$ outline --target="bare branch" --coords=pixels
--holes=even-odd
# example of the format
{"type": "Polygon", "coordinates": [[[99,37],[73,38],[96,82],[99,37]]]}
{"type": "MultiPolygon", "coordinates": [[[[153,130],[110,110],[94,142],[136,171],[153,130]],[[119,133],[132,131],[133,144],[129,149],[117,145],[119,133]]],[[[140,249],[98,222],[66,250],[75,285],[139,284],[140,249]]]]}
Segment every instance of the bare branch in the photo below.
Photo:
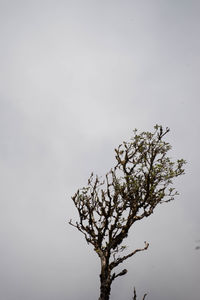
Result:
{"type": "MultiPolygon", "coordinates": [[[[137,296],[135,286],[134,288],[134,293],[133,300],[137,300],[137,296]]],[[[142,300],[146,300],[145,299],[147,295],[147,293],[145,293],[142,300]]]]}
{"type": "Polygon", "coordinates": [[[145,242],[145,247],[143,248],[139,248],[135,250],[129,254],[128,255],[121,257],[123,258],[118,258],[117,260],[112,262],[110,265],[111,270],[117,266],[125,260],[131,257],[137,253],[138,252],[144,251],[148,249],[149,245],[149,243],[145,242]]]}
{"type": "Polygon", "coordinates": [[[127,274],[128,270],[127,272],[127,269],[122,270],[120,273],[116,274],[114,272],[111,278],[111,282],[112,281],[117,278],[117,277],[122,276],[126,274],[127,274]]]}

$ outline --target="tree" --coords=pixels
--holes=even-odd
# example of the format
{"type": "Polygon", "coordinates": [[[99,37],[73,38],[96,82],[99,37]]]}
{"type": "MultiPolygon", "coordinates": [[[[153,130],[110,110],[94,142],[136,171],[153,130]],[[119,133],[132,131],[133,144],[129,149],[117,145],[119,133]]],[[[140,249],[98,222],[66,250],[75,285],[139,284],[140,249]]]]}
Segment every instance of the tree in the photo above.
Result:
{"type": "MultiPolygon", "coordinates": [[[[178,193],[172,186],[174,178],[185,173],[183,167],[185,162],[182,158],[174,162],[167,154],[171,147],[169,143],[163,140],[169,129],[163,130],[162,126],[156,125],[153,132],[143,132],[139,134],[135,129],[133,135],[130,141],[124,142],[115,150],[116,156],[116,165],[106,174],[104,180],[92,173],[88,181],[88,185],[78,190],[72,198],[73,201],[78,211],[79,219],[76,223],[68,222],[73,226],[77,228],[84,236],[88,244],[92,244],[101,261],[100,284],[100,295],[99,300],[109,300],[112,282],[118,277],[125,275],[127,272],[126,268],[117,273],[113,270],[126,260],[137,253],[148,249],[149,244],[146,241],[143,248],[139,248],[126,255],[121,253],[127,248],[122,243],[127,236],[132,225],[136,222],[150,216],[154,211],[157,205],[173,200],[178,193]]],[[[136,299],[136,292],[134,292],[134,299],[136,299]]]]}

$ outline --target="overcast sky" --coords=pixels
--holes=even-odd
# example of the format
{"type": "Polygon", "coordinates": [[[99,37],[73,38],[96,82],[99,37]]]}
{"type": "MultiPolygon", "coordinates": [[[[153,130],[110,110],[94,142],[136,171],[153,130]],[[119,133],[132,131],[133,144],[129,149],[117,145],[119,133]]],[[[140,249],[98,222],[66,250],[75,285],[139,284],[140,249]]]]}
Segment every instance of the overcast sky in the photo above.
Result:
{"type": "Polygon", "coordinates": [[[199,165],[200,144],[199,140],[200,84],[200,2],[196,0],[64,0],[26,0],[22,1],[0,0],[0,174],[1,178],[0,203],[0,300],[78,300],[99,299],[99,261],[91,246],[87,245],[82,235],[67,223],[70,218],[77,219],[71,198],[78,188],[86,184],[91,171],[103,176],[114,164],[114,148],[124,140],[129,139],[134,128],[151,131],[156,123],[171,127],[167,138],[173,147],[172,157],[187,159],[186,174],[177,180],[176,185],[180,193],[175,202],[160,206],[150,218],[139,223],[131,232],[127,241],[130,251],[147,241],[151,244],[147,252],[140,253],[125,264],[129,271],[127,275],[113,283],[111,300],[131,299],[134,284],[140,295],[148,291],[148,300],[198,300],[200,293],[200,251],[195,250],[200,238],[199,165]]]}

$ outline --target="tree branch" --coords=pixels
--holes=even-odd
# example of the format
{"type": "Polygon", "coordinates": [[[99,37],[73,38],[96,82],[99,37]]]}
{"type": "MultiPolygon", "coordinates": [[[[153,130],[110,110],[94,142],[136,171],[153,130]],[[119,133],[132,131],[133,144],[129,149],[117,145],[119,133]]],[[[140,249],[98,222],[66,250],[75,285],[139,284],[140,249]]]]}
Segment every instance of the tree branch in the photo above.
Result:
{"type": "MultiPolygon", "coordinates": [[[[134,295],[133,300],[137,300],[137,296],[135,286],[134,288],[134,295]]],[[[145,299],[147,295],[147,293],[145,293],[142,300],[146,300],[145,299]]]]}
{"type": "Polygon", "coordinates": [[[115,262],[114,260],[110,265],[110,268],[111,270],[117,266],[125,260],[131,257],[137,253],[138,252],[140,252],[148,249],[149,245],[149,243],[145,242],[145,247],[143,248],[139,248],[135,250],[129,254],[125,256],[123,256],[122,258],[118,258],[115,262]]]}
{"type": "Polygon", "coordinates": [[[111,281],[115,280],[117,277],[122,276],[126,274],[127,274],[128,270],[127,272],[127,269],[122,270],[120,273],[116,274],[114,272],[111,278],[111,281]]]}

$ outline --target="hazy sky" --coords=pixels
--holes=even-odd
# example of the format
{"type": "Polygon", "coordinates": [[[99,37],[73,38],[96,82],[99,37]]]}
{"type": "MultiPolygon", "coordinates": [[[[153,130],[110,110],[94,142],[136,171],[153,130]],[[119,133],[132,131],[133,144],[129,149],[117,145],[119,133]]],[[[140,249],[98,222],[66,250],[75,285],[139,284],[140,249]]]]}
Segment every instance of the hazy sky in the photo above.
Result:
{"type": "Polygon", "coordinates": [[[200,251],[194,250],[200,239],[199,165],[200,144],[199,140],[200,84],[200,2],[196,0],[92,0],[39,0],[0,0],[0,167],[1,185],[0,196],[0,300],[79,300],[98,299],[99,289],[99,263],[97,255],[80,234],[66,222],[71,218],[76,218],[76,212],[70,197],[86,183],[91,171],[103,176],[114,164],[114,147],[130,137],[134,128],[151,131],[156,123],[170,127],[171,131],[167,138],[173,147],[172,157],[187,159],[186,175],[178,179],[176,185],[181,195],[174,202],[159,207],[153,216],[139,223],[131,232],[127,241],[130,251],[136,247],[142,247],[145,240],[150,243],[150,249],[127,261],[128,274],[116,280],[113,285],[111,300],[131,299],[134,284],[140,295],[147,291],[149,300],[198,300],[200,293],[200,251]]]}

